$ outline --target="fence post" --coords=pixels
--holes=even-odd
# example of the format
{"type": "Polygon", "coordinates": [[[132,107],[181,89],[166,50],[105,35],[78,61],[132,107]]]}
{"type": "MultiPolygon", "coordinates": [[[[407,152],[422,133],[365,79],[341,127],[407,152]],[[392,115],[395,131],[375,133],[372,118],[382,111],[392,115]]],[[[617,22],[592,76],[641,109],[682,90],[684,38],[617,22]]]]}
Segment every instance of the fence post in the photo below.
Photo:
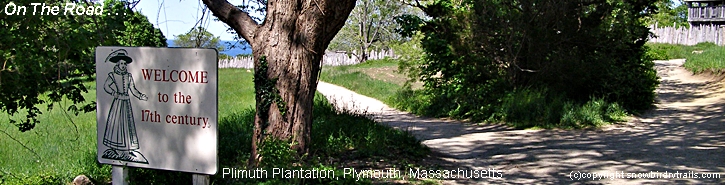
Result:
{"type": "Polygon", "coordinates": [[[719,43],[716,44],[718,45],[724,45],[725,43],[725,34],[724,30],[722,26],[720,26],[718,27],[719,37],[719,43]]]}
{"type": "Polygon", "coordinates": [[[707,24],[691,24],[691,27],[689,29],[682,27],[678,28],[670,27],[656,28],[657,24],[653,24],[651,28],[652,33],[657,37],[655,38],[650,38],[649,42],[658,43],[668,43],[673,44],[694,45],[703,42],[711,42],[716,44],[720,46],[725,45],[725,28],[723,25],[707,24]]]}

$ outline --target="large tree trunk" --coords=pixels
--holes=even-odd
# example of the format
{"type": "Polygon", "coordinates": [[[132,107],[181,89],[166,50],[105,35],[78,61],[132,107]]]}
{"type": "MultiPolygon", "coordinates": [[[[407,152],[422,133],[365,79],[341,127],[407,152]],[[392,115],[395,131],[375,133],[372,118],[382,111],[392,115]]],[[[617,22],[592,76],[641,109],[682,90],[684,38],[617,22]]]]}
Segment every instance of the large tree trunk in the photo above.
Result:
{"type": "MultiPolygon", "coordinates": [[[[312,116],[313,100],[316,89],[321,60],[325,50],[331,41],[344,24],[355,4],[355,0],[268,0],[266,17],[265,22],[260,25],[253,21],[247,13],[241,11],[224,0],[202,0],[216,16],[231,27],[251,44],[255,61],[255,73],[263,72],[261,59],[265,57],[268,67],[266,71],[266,79],[275,81],[274,86],[279,91],[265,92],[257,91],[257,97],[275,98],[269,106],[258,100],[256,103],[257,111],[255,118],[250,165],[255,166],[262,160],[259,154],[259,147],[268,136],[295,143],[292,148],[301,155],[307,152],[312,124],[312,116]],[[280,96],[261,96],[263,93],[278,93],[280,96]]],[[[259,89],[259,83],[255,83],[255,89],[259,89]]]]}

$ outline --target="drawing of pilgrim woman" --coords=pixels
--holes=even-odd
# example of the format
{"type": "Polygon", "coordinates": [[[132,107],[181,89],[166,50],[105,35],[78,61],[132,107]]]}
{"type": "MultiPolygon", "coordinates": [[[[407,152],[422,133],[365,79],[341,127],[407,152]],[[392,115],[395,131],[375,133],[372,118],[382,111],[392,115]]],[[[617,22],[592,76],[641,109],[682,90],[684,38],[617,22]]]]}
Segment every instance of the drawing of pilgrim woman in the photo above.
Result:
{"type": "Polygon", "coordinates": [[[104,151],[102,158],[141,163],[149,164],[147,160],[139,151],[139,143],[130,98],[130,94],[140,100],[147,101],[148,97],[136,89],[132,74],[127,71],[127,64],[134,62],[127,54],[126,50],[120,49],[109,54],[105,61],[115,63],[113,71],[108,73],[104,86],[105,92],[114,97],[108,113],[103,141],[103,144],[109,148],[104,151]]]}

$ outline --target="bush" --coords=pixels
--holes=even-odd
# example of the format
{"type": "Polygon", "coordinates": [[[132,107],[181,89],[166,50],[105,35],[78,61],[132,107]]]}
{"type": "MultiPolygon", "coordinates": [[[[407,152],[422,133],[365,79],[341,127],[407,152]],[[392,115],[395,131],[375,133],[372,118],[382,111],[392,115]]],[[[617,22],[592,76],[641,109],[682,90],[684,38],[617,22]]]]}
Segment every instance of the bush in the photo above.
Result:
{"type": "Polygon", "coordinates": [[[288,141],[284,140],[277,139],[272,137],[267,137],[261,146],[260,153],[259,153],[263,160],[260,166],[266,168],[275,168],[273,167],[282,168],[290,168],[294,162],[298,161],[298,157],[296,151],[291,148],[293,144],[288,141]]]}
{"type": "MultiPolygon", "coordinates": [[[[652,58],[661,58],[671,55],[663,50],[648,50],[645,45],[650,30],[641,20],[647,16],[655,1],[596,1],[583,6],[578,2],[549,0],[533,2],[527,1],[497,1],[493,0],[471,1],[438,0],[426,5],[425,12],[430,18],[426,20],[412,16],[402,16],[398,18],[404,30],[414,30],[422,33],[421,44],[425,52],[423,60],[414,60],[402,63],[413,76],[418,76],[425,84],[420,96],[431,103],[404,100],[412,108],[426,113],[441,114],[456,118],[469,118],[475,121],[491,118],[508,118],[512,121],[530,122],[555,120],[557,110],[568,102],[576,106],[591,101],[593,97],[600,97],[602,101],[616,103],[630,112],[634,113],[651,108],[655,97],[654,90],[659,83],[653,65],[652,58]],[[525,110],[546,107],[542,102],[557,103],[554,107],[530,112],[525,110]],[[531,92],[525,88],[548,89],[544,92],[531,92]],[[517,98],[525,98],[529,102],[520,102],[517,98]],[[419,110],[422,106],[430,110],[419,110]],[[519,118],[507,114],[524,116],[519,118]],[[545,116],[543,117],[531,116],[526,114],[545,116]]],[[[403,99],[411,92],[401,92],[403,99]]]]}
{"type": "Polygon", "coordinates": [[[432,116],[434,117],[447,116],[447,114],[440,112],[436,112],[435,109],[429,108],[432,106],[432,102],[431,98],[437,96],[431,95],[425,95],[425,91],[419,90],[413,90],[408,87],[404,87],[395,93],[390,99],[393,104],[389,105],[397,109],[410,112],[419,115],[432,116]]]}

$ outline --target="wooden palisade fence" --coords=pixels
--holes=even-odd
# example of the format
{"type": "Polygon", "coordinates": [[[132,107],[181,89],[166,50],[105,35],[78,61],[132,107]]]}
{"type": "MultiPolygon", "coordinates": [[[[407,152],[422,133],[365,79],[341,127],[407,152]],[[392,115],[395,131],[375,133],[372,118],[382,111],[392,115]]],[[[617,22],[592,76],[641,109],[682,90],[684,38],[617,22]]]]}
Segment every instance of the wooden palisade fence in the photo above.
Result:
{"type": "Polygon", "coordinates": [[[694,45],[698,43],[705,42],[710,42],[714,43],[718,45],[725,45],[725,30],[723,26],[714,24],[710,25],[705,25],[693,26],[688,29],[684,27],[677,28],[673,27],[667,27],[657,28],[656,24],[650,28],[653,34],[654,33],[655,37],[650,38],[650,42],[657,43],[681,44],[684,45],[694,45]]]}
{"type": "MultiPolygon", "coordinates": [[[[353,65],[360,63],[355,55],[349,55],[344,52],[333,52],[329,51],[325,53],[323,58],[322,65],[327,66],[353,65]]],[[[230,59],[219,59],[219,68],[240,68],[253,69],[253,58],[250,56],[246,57],[237,57],[230,59]]],[[[386,57],[394,58],[396,56],[392,50],[384,51],[372,51],[367,55],[369,55],[368,60],[372,60],[383,59],[386,57]]]]}

